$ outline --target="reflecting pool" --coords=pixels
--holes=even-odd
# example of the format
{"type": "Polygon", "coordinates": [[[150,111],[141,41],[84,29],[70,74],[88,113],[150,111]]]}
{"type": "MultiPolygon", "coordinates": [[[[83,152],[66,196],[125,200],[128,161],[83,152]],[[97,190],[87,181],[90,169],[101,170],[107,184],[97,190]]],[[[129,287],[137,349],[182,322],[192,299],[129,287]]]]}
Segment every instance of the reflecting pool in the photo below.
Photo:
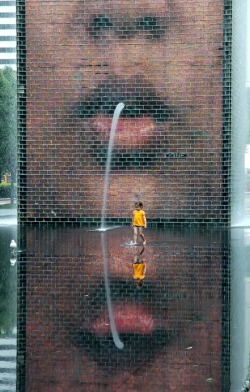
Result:
{"type": "Polygon", "coordinates": [[[16,224],[0,225],[0,333],[0,391],[11,392],[112,391],[180,391],[196,392],[205,391],[228,392],[248,391],[250,378],[249,364],[250,342],[250,228],[219,229],[183,228],[172,227],[164,228],[151,227],[145,231],[147,245],[130,246],[133,232],[131,227],[121,227],[103,232],[93,231],[88,227],[22,227],[17,230],[16,224]],[[111,326],[112,319],[124,348],[117,348],[111,326]],[[14,254],[9,246],[13,239],[19,244],[14,254]],[[111,318],[107,303],[108,294],[111,302],[111,318]],[[141,277],[141,285],[137,283],[138,272],[141,277]]]}
{"type": "Polygon", "coordinates": [[[18,262],[20,287],[18,312],[19,324],[18,379],[18,391],[34,392],[87,391],[91,392],[102,391],[155,391],[162,392],[183,390],[192,392],[229,391],[229,343],[230,339],[229,318],[229,260],[228,231],[187,228],[150,228],[145,231],[147,245],[130,246],[133,232],[131,227],[121,227],[101,233],[90,228],[58,227],[29,227],[21,229],[20,242],[21,251],[18,262]],[[112,334],[110,313],[107,306],[106,284],[110,296],[112,317],[123,348],[117,348],[112,334]],[[136,275],[143,266],[141,285],[137,285],[136,275]],[[107,275],[105,283],[105,267],[107,275]]]}

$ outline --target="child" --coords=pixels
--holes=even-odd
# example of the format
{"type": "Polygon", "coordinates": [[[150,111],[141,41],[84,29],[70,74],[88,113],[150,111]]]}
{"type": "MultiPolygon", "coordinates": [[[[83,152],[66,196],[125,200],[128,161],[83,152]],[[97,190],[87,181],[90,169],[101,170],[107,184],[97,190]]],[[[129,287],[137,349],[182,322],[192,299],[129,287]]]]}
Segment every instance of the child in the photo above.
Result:
{"type": "Polygon", "coordinates": [[[143,233],[143,227],[146,228],[147,226],[146,217],[145,212],[141,209],[143,208],[143,204],[142,202],[139,202],[135,203],[135,209],[133,212],[132,227],[133,225],[134,231],[133,245],[136,245],[137,243],[137,238],[138,232],[139,230],[139,234],[143,241],[144,246],[146,243],[145,237],[143,233]]]}

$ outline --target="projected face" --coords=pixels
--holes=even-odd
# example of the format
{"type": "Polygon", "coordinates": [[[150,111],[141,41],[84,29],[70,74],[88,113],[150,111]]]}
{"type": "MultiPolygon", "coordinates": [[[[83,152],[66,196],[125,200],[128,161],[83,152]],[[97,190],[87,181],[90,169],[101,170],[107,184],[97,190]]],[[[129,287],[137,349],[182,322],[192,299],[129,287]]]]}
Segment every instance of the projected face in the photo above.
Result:
{"type": "Polygon", "coordinates": [[[88,131],[92,131],[95,138],[103,145],[109,137],[112,116],[117,103],[123,102],[125,107],[118,125],[115,144],[118,150],[134,151],[156,146],[162,148],[162,141],[166,150],[176,152],[178,148],[176,141],[182,136],[182,146],[192,142],[190,136],[197,130],[205,130],[211,127],[208,96],[211,89],[211,68],[216,62],[219,48],[208,44],[214,37],[215,31],[211,30],[208,13],[210,8],[205,1],[193,2],[187,7],[185,1],[159,1],[137,1],[132,4],[128,1],[98,1],[77,3],[63,37],[66,44],[66,49],[59,61],[62,65],[59,70],[67,87],[76,92],[77,114],[88,131]],[[68,71],[69,66],[73,74],[69,78],[63,73],[68,71]]]}
{"type": "MultiPolygon", "coordinates": [[[[178,191],[185,208],[187,207],[187,191],[183,185],[189,178],[193,180],[193,166],[198,171],[202,155],[215,166],[218,162],[217,158],[209,155],[220,148],[220,138],[217,130],[221,128],[221,65],[220,52],[222,36],[219,18],[213,17],[223,11],[220,2],[194,1],[173,0],[99,1],[64,1],[52,6],[53,22],[48,18],[50,5],[43,7],[42,3],[40,12],[46,22],[40,24],[41,29],[37,38],[38,46],[46,55],[44,84],[49,112],[53,117],[59,134],[55,139],[61,138],[61,152],[69,157],[68,164],[77,174],[78,180],[87,166],[99,174],[103,173],[112,118],[116,105],[122,101],[125,106],[118,123],[113,154],[113,174],[135,176],[126,180],[127,191],[133,201],[144,192],[148,194],[160,187],[159,193],[178,191]],[[142,173],[147,175],[148,191],[138,184],[138,178],[142,173]],[[54,77],[45,80],[47,71],[54,77]],[[179,181],[174,170],[178,165],[179,181]],[[169,175],[163,179],[159,179],[162,174],[169,175]]],[[[86,192],[93,195],[92,202],[101,192],[96,182],[95,189],[90,189],[86,177],[81,179],[85,183],[86,192]]],[[[116,193],[123,188],[116,177],[111,185],[116,193]]],[[[147,205],[157,205],[156,200],[149,200],[147,205]]],[[[60,163],[62,171],[65,175],[66,164],[60,163]]],[[[205,167],[203,162],[203,170],[207,174],[211,168],[205,167]]],[[[208,183],[212,181],[209,176],[208,183]]]]}

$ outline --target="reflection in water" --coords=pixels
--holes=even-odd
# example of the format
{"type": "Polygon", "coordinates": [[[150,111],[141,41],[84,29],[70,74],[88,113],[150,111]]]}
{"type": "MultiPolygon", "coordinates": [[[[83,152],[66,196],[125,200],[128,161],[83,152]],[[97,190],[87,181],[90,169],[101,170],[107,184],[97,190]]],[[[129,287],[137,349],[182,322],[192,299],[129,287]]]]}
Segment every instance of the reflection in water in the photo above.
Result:
{"type": "Polygon", "coordinates": [[[106,255],[106,242],[104,237],[104,233],[101,234],[102,254],[103,270],[104,274],[104,278],[106,299],[108,312],[108,316],[110,328],[115,346],[119,349],[123,349],[124,347],[124,343],[120,340],[119,335],[117,331],[116,324],[116,322],[114,318],[114,314],[113,310],[112,301],[110,293],[110,285],[108,269],[108,265],[106,255]]]}
{"type": "Polygon", "coordinates": [[[13,238],[16,238],[16,227],[12,226],[8,226],[4,227],[0,227],[0,391],[14,391],[16,383],[16,345],[17,315],[17,273],[16,258],[11,254],[10,243],[13,238]]]}
{"type": "Polygon", "coordinates": [[[134,248],[134,256],[132,265],[133,269],[133,279],[135,280],[135,284],[136,284],[138,288],[142,287],[146,272],[145,250],[145,246],[143,246],[142,249],[137,250],[137,248],[134,248]]]}
{"type": "Polygon", "coordinates": [[[221,293],[223,282],[222,270],[223,258],[228,257],[222,231],[195,232],[188,230],[147,229],[147,248],[123,246],[128,242],[131,228],[125,227],[105,232],[105,252],[109,277],[109,287],[115,326],[125,349],[120,350],[114,345],[107,303],[103,270],[103,253],[100,233],[79,228],[37,228],[27,227],[22,239],[26,242],[26,256],[21,255],[20,263],[26,266],[22,270],[26,280],[25,314],[26,318],[26,336],[25,391],[54,391],[120,391],[156,391],[163,392],[180,390],[180,385],[186,392],[227,391],[223,389],[222,336],[222,298],[221,293]],[[138,290],[133,278],[133,266],[136,260],[146,262],[147,269],[142,287],[138,290]]]}

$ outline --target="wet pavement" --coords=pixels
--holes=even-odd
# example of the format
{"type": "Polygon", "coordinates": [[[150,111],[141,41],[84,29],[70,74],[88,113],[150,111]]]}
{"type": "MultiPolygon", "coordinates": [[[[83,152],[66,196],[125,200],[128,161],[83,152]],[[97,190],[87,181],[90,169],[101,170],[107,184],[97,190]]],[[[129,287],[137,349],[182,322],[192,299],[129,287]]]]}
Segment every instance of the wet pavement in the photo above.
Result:
{"type": "MultiPolygon", "coordinates": [[[[133,230],[127,226],[113,229],[105,232],[91,231],[89,227],[24,227],[19,230],[19,247],[15,264],[9,246],[11,239],[17,240],[16,226],[0,227],[2,263],[5,272],[9,277],[9,300],[1,295],[1,305],[8,304],[4,309],[5,319],[12,318],[5,338],[12,338],[18,327],[17,378],[17,391],[33,392],[104,391],[115,392],[136,391],[177,391],[194,392],[219,391],[228,392],[247,391],[247,383],[249,379],[250,319],[249,307],[250,303],[250,229],[245,228],[225,229],[209,229],[193,227],[150,227],[145,231],[147,245],[130,246],[133,230]],[[14,297],[18,293],[18,316],[13,320],[14,297]],[[142,267],[142,285],[138,286],[135,276],[142,267]],[[18,290],[15,284],[18,272],[18,290]],[[119,348],[116,342],[121,342],[123,348],[119,348]]],[[[13,391],[13,385],[9,379],[10,388],[5,390],[13,391]]],[[[4,381],[0,375],[0,391],[4,381]]]]}

